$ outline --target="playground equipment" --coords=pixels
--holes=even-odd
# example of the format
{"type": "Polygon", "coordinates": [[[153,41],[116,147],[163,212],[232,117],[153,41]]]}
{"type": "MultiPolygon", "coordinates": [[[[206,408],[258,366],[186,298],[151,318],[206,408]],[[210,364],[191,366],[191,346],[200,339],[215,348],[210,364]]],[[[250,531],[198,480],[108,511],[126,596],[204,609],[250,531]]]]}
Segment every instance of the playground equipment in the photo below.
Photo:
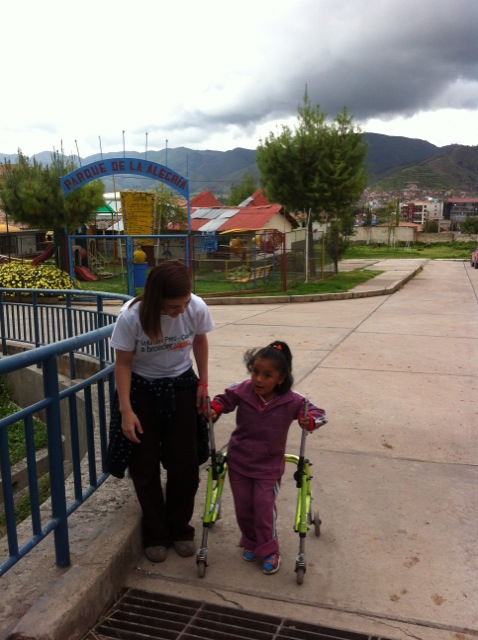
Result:
{"type": "Polygon", "coordinates": [[[283,243],[283,234],[279,231],[275,229],[265,229],[263,230],[259,230],[259,233],[253,238],[253,242],[256,247],[261,251],[265,253],[273,253],[277,250],[280,249],[283,243]]]}
{"type": "Polygon", "coordinates": [[[31,262],[32,266],[35,266],[47,260],[53,256],[55,251],[55,246],[53,242],[48,244],[41,254],[35,257],[31,262]]]}
{"type": "Polygon", "coordinates": [[[226,281],[232,283],[235,288],[252,286],[254,289],[264,284],[269,280],[273,280],[276,260],[283,247],[285,235],[276,229],[266,228],[254,228],[252,229],[234,229],[223,231],[220,235],[234,235],[229,244],[220,246],[229,250],[232,257],[226,261],[225,269],[226,275],[226,281]]]}
{"type": "Polygon", "coordinates": [[[144,287],[146,282],[147,272],[149,266],[146,260],[147,256],[145,252],[140,249],[134,251],[133,255],[134,265],[133,263],[134,279],[134,284],[135,288],[139,288],[144,287]]]}

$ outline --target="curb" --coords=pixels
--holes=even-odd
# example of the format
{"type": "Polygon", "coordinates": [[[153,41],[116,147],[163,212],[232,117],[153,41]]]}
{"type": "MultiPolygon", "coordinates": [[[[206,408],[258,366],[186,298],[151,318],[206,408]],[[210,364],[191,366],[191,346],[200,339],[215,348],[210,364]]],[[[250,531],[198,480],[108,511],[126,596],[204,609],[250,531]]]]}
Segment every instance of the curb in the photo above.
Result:
{"type": "Polygon", "coordinates": [[[417,274],[423,270],[423,265],[420,265],[405,276],[389,286],[372,289],[343,292],[339,293],[315,294],[289,295],[246,297],[245,296],[215,297],[201,296],[208,305],[219,305],[272,304],[311,302],[318,302],[348,299],[354,299],[393,294],[417,274]]]}
{"type": "Polygon", "coordinates": [[[88,629],[94,625],[105,610],[117,596],[123,585],[125,575],[143,554],[141,539],[141,516],[136,498],[129,483],[124,481],[120,489],[116,481],[103,485],[109,494],[108,499],[110,503],[114,501],[114,494],[120,494],[121,505],[103,516],[104,509],[98,492],[90,498],[95,502],[84,510],[79,509],[74,516],[72,539],[72,561],[69,567],[62,568],[56,567],[52,550],[41,545],[36,550],[37,558],[30,570],[10,578],[17,583],[5,592],[5,599],[9,604],[10,614],[4,622],[11,621],[8,627],[0,630],[0,639],[5,640],[77,640],[88,629]],[[14,615],[16,604],[23,593],[26,600],[33,598],[25,611],[19,615],[14,615]],[[36,595],[28,593],[33,586],[36,595]]]}

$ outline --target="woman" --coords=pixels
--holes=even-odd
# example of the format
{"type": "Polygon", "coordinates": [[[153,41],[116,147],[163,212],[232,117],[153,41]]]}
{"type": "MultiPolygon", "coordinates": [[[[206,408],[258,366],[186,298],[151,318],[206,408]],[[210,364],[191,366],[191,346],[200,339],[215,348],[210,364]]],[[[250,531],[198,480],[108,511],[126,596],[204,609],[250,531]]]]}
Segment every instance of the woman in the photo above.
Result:
{"type": "Polygon", "coordinates": [[[115,375],[116,391],[111,423],[107,470],[118,477],[124,477],[124,470],[128,466],[143,514],[143,539],[146,557],[153,562],[163,562],[171,545],[181,557],[195,554],[194,529],[190,524],[199,480],[197,441],[198,413],[204,409],[208,379],[208,334],[214,327],[206,302],[192,293],[192,280],[187,267],[177,260],[166,260],[151,270],[146,281],[143,294],[126,303],[120,311],[111,340],[111,345],[115,350],[115,375]],[[165,470],[166,478],[164,490],[161,481],[160,462],[165,470]],[[193,369],[192,354],[196,362],[197,376],[193,369]]]}

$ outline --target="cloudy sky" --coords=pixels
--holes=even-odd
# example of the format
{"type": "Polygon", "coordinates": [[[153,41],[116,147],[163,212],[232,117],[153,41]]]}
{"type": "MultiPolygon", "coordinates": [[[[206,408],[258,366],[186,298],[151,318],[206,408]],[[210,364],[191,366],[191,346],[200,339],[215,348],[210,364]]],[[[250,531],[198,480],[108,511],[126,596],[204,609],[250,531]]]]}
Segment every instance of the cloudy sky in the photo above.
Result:
{"type": "Polygon", "coordinates": [[[363,131],[425,139],[438,146],[454,143],[478,146],[478,0],[216,0],[184,0],[172,3],[161,0],[85,0],[75,3],[56,0],[7,2],[1,13],[2,61],[0,79],[0,153],[15,153],[19,147],[27,155],[55,149],[85,157],[94,153],[130,150],[142,151],[185,146],[194,149],[228,150],[237,147],[256,148],[260,140],[285,125],[294,126],[306,85],[311,101],[333,118],[345,105],[363,131]]]}

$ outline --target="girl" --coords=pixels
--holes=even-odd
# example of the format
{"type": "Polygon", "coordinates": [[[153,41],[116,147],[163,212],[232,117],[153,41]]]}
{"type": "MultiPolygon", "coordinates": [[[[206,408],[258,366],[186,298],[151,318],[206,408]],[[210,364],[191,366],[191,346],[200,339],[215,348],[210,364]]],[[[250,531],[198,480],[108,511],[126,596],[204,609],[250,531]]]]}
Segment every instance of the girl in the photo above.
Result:
{"type": "Polygon", "coordinates": [[[190,525],[199,479],[197,440],[198,411],[202,413],[207,393],[208,369],[208,348],[207,333],[214,328],[206,303],[191,292],[192,284],[190,273],[184,264],[176,260],[166,260],[151,270],[145,283],[144,294],[126,303],[120,311],[111,340],[111,345],[115,350],[115,372],[116,392],[111,421],[107,468],[114,476],[123,477],[128,466],[143,514],[143,535],[146,557],[152,562],[162,562],[166,558],[168,547],[173,546],[180,556],[194,555],[194,528],[190,525]],[[166,472],[166,487],[163,493],[160,474],[160,460],[166,472]],[[198,375],[193,371],[192,354],[196,362],[198,375]]]}
{"type": "Polygon", "coordinates": [[[278,571],[280,564],[280,555],[276,527],[276,498],[281,478],[285,468],[285,453],[288,431],[293,420],[297,419],[303,429],[314,430],[326,422],[324,410],[309,402],[308,416],[304,416],[305,398],[292,390],[293,381],[291,351],[285,342],[276,341],[265,348],[247,351],[244,357],[246,366],[251,375],[249,379],[226,389],[224,393],[215,396],[211,402],[210,417],[214,420],[222,414],[232,412],[237,408],[236,425],[227,448],[228,470],[238,523],[241,533],[240,545],[243,549],[242,559],[251,562],[261,557],[264,574],[272,574],[278,571]]]}

